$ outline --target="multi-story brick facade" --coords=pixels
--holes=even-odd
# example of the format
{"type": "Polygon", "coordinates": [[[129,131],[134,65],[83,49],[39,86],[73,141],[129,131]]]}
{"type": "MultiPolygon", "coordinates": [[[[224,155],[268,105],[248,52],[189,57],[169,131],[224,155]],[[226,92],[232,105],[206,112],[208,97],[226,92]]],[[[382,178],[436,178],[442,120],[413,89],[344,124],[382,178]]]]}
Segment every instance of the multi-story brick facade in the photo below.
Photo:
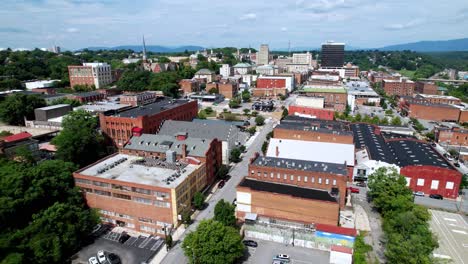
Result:
{"type": "Polygon", "coordinates": [[[450,145],[455,145],[468,146],[468,130],[464,129],[456,128],[448,129],[450,128],[444,128],[438,127],[440,128],[436,128],[435,132],[436,140],[440,143],[450,145]]]}
{"type": "Polygon", "coordinates": [[[423,94],[437,95],[439,94],[437,85],[431,82],[421,82],[419,81],[415,83],[415,92],[423,94]]]}
{"type": "Polygon", "coordinates": [[[200,90],[200,83],[196,80],[188,79],[184,79],[179,82],[180,90],[181,90],[183,95],[186,95],[190,93],[199,92],[200,90]]]}
{"type": "Polygon", "coordinates": [[[387,95],[392,96],[390,95],[405,96],[411,96],[414,94],[415,84],[413,81],[408,80],[404,79],[398,80],[391,80],[385,79],[382,81],[382,85],[383,89],[387,95]]]}
{"type": "Polygon", "coordinates": [[[341,207],[344,207],[346,195],[346,185],[348,178],[348,172],[347,167],[343,164],[337,164],[281,158],[271,157],[261,157],[257,155],[251,161],[249,165],[249,172],[248,177],[257,180],[292,185],[300,187],[324,190],[332,194],[332,196],[336,197],[341,207]]]}
{"type": "Polygon", "coordinates": [[[288,114],[292,116],[296,115],[301,116],[306,116],[319,119],[326,120],[333,120],[334,118],[334,110],[330,109],[322,109],[306,107],[293,105],[288,106],[288,114]]]}
{"type": "Polygon", "coordinates": [[[176,160],[178,162],[164,162],[149,158],[142,158],[137,156],[122,154],[114,154],[77,171],[73,174],[76,184],[82,191],[89,207],[97,209],[101,216],[102,221],[132,229],[145,233],[154,234],[163,237],[172,227],[176,227],[180,222],[180,215],[185,211],[190,210],[191,201],[195,193],[202,190],[207,184],[206,169],[206,164],[189,158],[176,160]]]}
{"type": "Polygon", "coordinates": [[[99,118],[101,130],[106,137],[110,139],[119,147],[123,146],[130,138],[134,132],[140,133],[156,133],[164,120],[180,120],[189,121],[196,117],[198,110],[198,106],[196,101],[161,99],[154,103],[140,107],[136,107],[124,110],[115,114],[100,114],[99,118]]]}
{"type": "Polygon", "coordinates": [[[305,86],[301,91],[300,89],[301,94],[308,96],[317,97],[324,97],[324,109],[333,109],[334,111],[343,112],[345,111],[347,102],[347,94],[345,89],[341,86],[312,86],[305,86]]]}
{"type": "Polygon", "coordinates": [[[338,224],[339,216],[339,205],[329,193],[324,191],[288,185],[260,181],[248,178],[244,178],[237,187],[237,198],[236,217],[243,222],[247,213],[253,213],[259,216],[273,219],[284,220],[306,224],[325,224],[335,226],[338,224]]]}
{"type": "Polygon", "coordinates": [[[462,101],[458,98],[451,96],[435,95],[419,94],[415,96],[416,99],[420,99],[432,104],[451,104],[449,105],[456,104],[460,104],[461,102],[462,101]]]}
{"type": "Polygon", "coordinates": [[[133,106],[139,106],[148,104],[156,102],[158,98],[163,97],[164,97],[161,93],[157,92],[144,92],[140,93],[130,93],[124,94],[120,96],[120,103],[123,104],[127,104],[133,106]]]}
{"type": "Polygon", "coordinates": [[[273,129],[273,138],[288,139],[320,142],[323,142],[350,144],[354,144],[354,137],[353,133],[347,124],[335,121],[317,120],[312,119],[308,122],[282,122],[273,129]]]}
{"type": "Polygon", "coordinates": [[[219,94],[223,95],[226,98],[231,99],[235,97],[237,95],[238,91],[238,87],[237,83],[231,82],[227,80],[221,80],[218,84],[218,88],[219,94]]]}
{"type": "Polygon", "coordinates": [[[81,103],[88,103],[92,102],[99,101],[103,100],[105,97],[106,96],[102,93],[96,91],[92,91],[90,92],[86,92],[74,94],[71,94],[66,96],[67,98],[79,101],[81,103]]]}
{"type": "Polygon", "coordinates": [[[68,66],[70,85],[72,88],[76,85],[82,85],[93,86],[98,89],[104,86],[113,82],[111,66],[106,63],[83,63],[83,66],[73,65],[68,66]]]}
{"type": "Polygon", "coordinates": [[[283,95],[286,95],[288,92],[286,88],[253,88],[252,95],[255,97],[275,97],[283,95]]]}
{"type": "Polygon", "coordinates": [[[409,117],[420,119],[438,121],[445,121],[458,122],[460,114],[460,109],[450,105],[444,104],[437,104],[415,103],[411,103],[409,106],[409,117]]]}

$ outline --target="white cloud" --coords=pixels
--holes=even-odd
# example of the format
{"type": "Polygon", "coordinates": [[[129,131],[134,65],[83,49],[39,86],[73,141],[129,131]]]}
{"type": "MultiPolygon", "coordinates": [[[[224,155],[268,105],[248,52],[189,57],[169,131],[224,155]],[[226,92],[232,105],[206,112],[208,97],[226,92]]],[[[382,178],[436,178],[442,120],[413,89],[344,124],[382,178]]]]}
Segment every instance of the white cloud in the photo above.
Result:
{"type": "Polygon", "coordinates": [[[257,17],[258,16],[254,13],[248,13],[243,15],[238,19],[243,20],[255,20],[257,17]]]}
{"type": "Polygon", "coordinates": [[[384,29],[389,30],[402,30],[407,29],[420,25],[423,21],[420,19],[414,19],[416,20],[412,20],[406,23],[401,23],[389,24],[384,26],[384,29]]]}
{"type": "Polygon", "coordinates": [[[289,31],[288,30],[288,28],[286,27],[282,27],[279,29],[283,32],[289,31]]]}
{"type": "Polygon", "coordinates": [[[74,27],[69,27],[71,28],[67,28],[66,31],[69,33],[74,33],[79,32],[79,29],[74,27]]]}

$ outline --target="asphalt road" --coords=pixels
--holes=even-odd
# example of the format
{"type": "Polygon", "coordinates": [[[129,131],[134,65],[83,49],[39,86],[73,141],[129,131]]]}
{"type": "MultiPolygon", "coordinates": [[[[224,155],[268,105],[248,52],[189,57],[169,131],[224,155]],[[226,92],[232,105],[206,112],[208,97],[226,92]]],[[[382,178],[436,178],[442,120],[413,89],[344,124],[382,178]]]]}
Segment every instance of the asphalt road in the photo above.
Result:
{"type": "Polygon", "coordinates": [[[449,263],[464,264],[468,263],[468,224],[462,216],[457,214],[433,210],[430,210],[432,217],[430,224],[432,231],[437,235],[439,242],[439,248],[434,251],[436,257],[446,258],[450,257],[453,262],[449,263]]]}
{"type": "MultiPolygon", "coordinates": [[[[267,135],[273,129],[273,125],[277,122],[272,119],[270,119],[265,125],[248,149],[246,153],[244,153],[243,160],[232,168],[230,172],[231,178],[222,189],[218,189],[208,202],[209,202],[208,207],[199,213],[195,219],[193,219],[194,223],[190,225],[182,236],[180,240],[183,240],[188,233],[195,230],[201,220],[212,218],[214,214],[214,208],[217,202],[222,199],[232,202],[236,196],[236,192],[235,188],[248,171],[248,165],[249,159],[253,156],[255,152],[261,152],[261,147],[267,135]]],[[[181,243],[178,243],[166,256],[161,263],[173,264],[174,263],[188,263],[188,260],[185,256],[181,247],[181,243]]]]}
{"type": "MultiPolygon", "coordinates": [[[[463,213],[468,213],[468,199],[467,195],[464,195],[460,198],[464,200],[462,201],[448,200],[449,199],[439,200],[430,198],[427,196],[423,197],[415,196],[415,198],[414,202],[417,204],[422,205],[426,207],[433,208],[438,208],[447,210],[455,212],[460,211],[465,212],[463,213]]],[[[464,189],[465,194],[468,194],[468,189],[464,189]]]]}

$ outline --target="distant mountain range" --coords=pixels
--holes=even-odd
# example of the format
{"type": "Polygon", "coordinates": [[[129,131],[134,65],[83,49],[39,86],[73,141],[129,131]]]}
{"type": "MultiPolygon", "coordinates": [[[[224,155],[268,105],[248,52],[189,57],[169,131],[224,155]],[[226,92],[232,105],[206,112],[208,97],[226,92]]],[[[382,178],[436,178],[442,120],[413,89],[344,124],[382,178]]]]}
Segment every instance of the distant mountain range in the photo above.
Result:
{"type": "Polygon", "coordinates": [[[380,50],[389,51],[393,51],[410,50],[420,52],[433,52],[456,51],[468,51],[468,38],[464,38],[462,39],[457,39],[441,41],[422,41],[411,43],[402,44],[386,46],[378,49],[380,50]]]}
{"type": "MultiPolygon", "coordinates": [[[[195,46],[191,45],[175,47],[170,47],[155,45],[149,45],[145,47],[148,52],[168,53],[183,52],[186,50],[189,51],[194,51],[203,50],[204,48],[200,46],[195,46]]],[[[122,45],[124,46],[108,47],[89,47],[85,49],[96,51],[97,50],[132,50],[135,52],[142,52],[143,48],[141,45],[122,45]]]]}

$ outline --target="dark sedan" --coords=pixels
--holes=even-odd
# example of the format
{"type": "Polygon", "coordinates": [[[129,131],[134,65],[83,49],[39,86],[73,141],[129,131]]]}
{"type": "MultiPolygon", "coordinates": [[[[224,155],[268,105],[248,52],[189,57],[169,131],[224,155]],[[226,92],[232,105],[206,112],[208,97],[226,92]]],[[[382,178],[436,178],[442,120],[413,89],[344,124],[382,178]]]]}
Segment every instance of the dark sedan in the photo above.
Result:
{"type": "Polygon", "coordinates": [[[435,199],[443,200],[443,196],[439,194],[430,194],[429,197],[435,199]]]}
{"type": "Polygon", "coordinates": [[[258,243],[252,240],[245,240],[244,239],[243,244],[250,247],[257,247],[258,245],[258,243]]]}

